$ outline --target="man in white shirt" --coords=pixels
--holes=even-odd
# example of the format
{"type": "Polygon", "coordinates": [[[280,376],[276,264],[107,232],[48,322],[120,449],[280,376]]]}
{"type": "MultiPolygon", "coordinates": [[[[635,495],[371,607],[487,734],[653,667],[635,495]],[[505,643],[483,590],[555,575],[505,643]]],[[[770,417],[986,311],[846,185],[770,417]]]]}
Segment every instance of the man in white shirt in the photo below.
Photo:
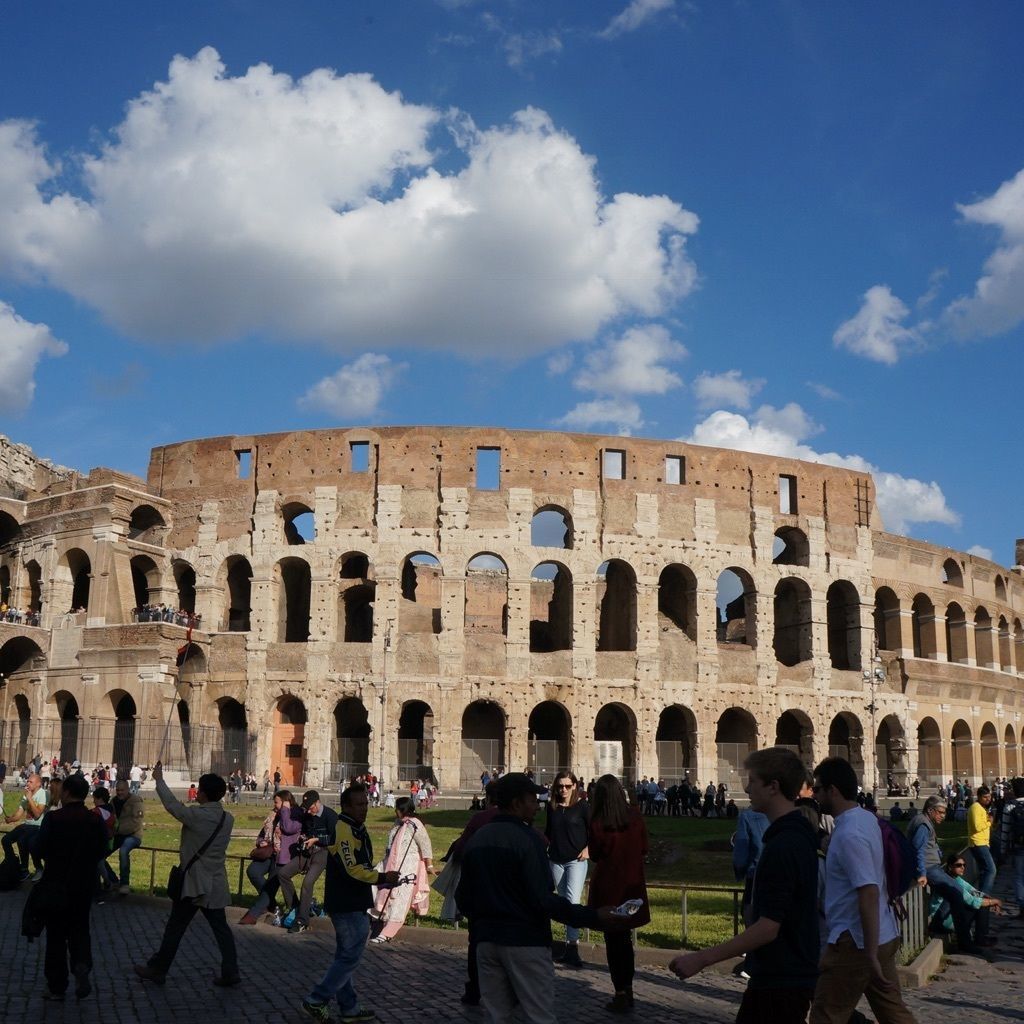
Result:
{"type": "Polygon", "coordinates": [[[137,794],[141,788],[142,774],[142,768],[134,763],[129,772],[130,788],[131,794],[137,794]]]}
{"type": "Polygon", "coordinates": [[[866,996],[879,1024],[914,1024],[915,1019],[902,1001],[895,960],[900,941],[896,919],[888,903],[881,829],[875,815],[857,805],[857,781],[852,766],[842,758],[830,757],[816,766],[814,794],[823,812],[836,817],[826,859],[825,911],[828,934],[808,1024],[847,1024],[862,995],[866,996]]]}

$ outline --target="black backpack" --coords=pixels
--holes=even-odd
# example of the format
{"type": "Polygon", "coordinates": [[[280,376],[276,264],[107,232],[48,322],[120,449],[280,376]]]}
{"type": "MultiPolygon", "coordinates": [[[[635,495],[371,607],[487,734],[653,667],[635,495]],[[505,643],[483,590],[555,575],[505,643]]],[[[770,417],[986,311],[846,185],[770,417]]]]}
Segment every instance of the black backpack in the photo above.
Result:
{"type": "Polygon", "coordinates": [[[20,861],[17,857],[6,857],[0,864],[0,892],[12,891],[19,888],[22,878],[22,873],[20,861]]]}

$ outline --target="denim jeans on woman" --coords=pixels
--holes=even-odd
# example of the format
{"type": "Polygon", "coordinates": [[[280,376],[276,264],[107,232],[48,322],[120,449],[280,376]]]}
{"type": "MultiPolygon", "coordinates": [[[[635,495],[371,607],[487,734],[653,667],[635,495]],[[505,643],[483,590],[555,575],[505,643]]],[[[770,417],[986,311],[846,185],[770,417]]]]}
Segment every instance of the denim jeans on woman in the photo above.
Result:
{"type": "Polygon", "coordinates": [[[335,957],[324,976],[307,998],[310,1003],[326,1004],[333,998],[337,999],[342,1016],[352,1013],[359,1004],[352,982],[353,975],[366,947],[370,929],[370,919],[365,911],[340,913],[331,913],[330,917],[336,931],[336,946],[335,957]]]}
{"type": "MultiPolygon", "coordinates": [[[[587,876],[589,860],[574,860],[564,863],[552,863],[551,867],[554,887],[558,894],[575,904],[581,903],[582,895],[587,876]]],[[[580,929],[566,925],[566,941],[572,943],[579,942],[580,929]]]]}

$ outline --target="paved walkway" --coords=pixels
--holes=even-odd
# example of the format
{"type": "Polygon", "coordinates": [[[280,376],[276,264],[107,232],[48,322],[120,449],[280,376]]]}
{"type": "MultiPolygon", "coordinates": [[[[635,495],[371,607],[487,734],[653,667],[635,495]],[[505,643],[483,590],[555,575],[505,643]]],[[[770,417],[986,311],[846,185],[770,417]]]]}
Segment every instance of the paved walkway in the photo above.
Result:
{"type": "MultiPolygon", "coordinates": [[[[46,1004],[42,1000],[42,942],[27,944],[20,936],[20,914],[26,893],[0,894],[0,1021],[10,1024],[69,1021],[109,1024],[215,1022],[222,1024],[290,1024],[304,1019],[297,1009],[299,1000],[331,959],[334,934],[316,930],[297,937],[269,927],[235,929],[245,985],[225,993],[209,984],[218,959],[209,931],[200,917],[195,921],[164,988],[141,984],[131,973],[131,964],[143,961],[157,945],[167,909],[157,901],[133,897],[94,908],[92,923],[96,993],[83,1003],[46,1004]]],[[[367,949],[356,983],[362,999],[377,1011],[382,1024],[431,1024],[451,1021],[487,1024],[483,1011],[460,1006],[464,976],[464,947],[431,945],[432,937],[421,928],[410,940],[367,949]]],[[[991,963],[970,958],[951,958],[942,974],[927,988],[906,995],[921,1024],[1001,1024],[1024,1020],[1024,922],[1003,919],[998,926],[1001,948],[991,963]]],[[[732,1024],[744,983],[732,977],[706,973],[683,986],[662,968],[640,967],[636,980],[637,1011],[633,1019],[648,1024],[732,1024]]],[[[553,997],[562,1023],[616,1020],[602,1009],[611,989],[603,963],[575,971],[559,969],[553,997]]]]}

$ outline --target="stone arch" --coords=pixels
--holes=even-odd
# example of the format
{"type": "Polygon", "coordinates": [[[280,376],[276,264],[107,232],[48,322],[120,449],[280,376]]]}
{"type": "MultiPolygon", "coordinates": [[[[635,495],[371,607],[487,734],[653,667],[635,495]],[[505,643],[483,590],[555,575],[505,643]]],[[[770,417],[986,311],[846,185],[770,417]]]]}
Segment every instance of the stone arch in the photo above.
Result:
{"type": "Polygon", "coordinates": [[[992,668],[996,667],[995,651],[993,642],[992,619],[985,606],[979,606],[975,609],[974,620],[974,628],[977,665],[982,668],[992,668]]]}
{"type": "Polygon", "coordinates": [[[752,648],[756,647],[757,625],[757,597],[755,585],[751,574],[742,568],[728,567],[719,574],[717,581],[717,596],[716,600],[718,619],[716,632],[719,643],[744,644],[752,648]]]}
{"type": "Polygon", "coordinates": [[[729,707],[719,716],[716,727],[717,770],[720,782],[724,781],[730,789],[742,789],[745,782],[743,775],[743,766],[747,756],[758,747],[757,734],[757,723],[753,714],[745,709],[738,707],[729,707]]]}
{"type": "Polygon", "coordinates": [[[189,615],[195,615],[197,578],[195,569],[190,563],[182,559],[175,559],[172,565],[172,569],[177,599],[177,608],[189,615]]]}
{"type": "Polygon", "coordinates": [[[130,561],[136,611],[141,610],[144,606],[157,603],[157,598],[161,591],[161,584],[160,571],[153,559],[146,555],[135,555],[130,561]]]}
{"type": "Polygon", "coordinates": [[[369,772],[370,754],[370,743],[372,731],[367,710],[362,700],[355,696],[346,696],[337,702],[334,709],[335,726],[333,740],[332,760],[337,766],[339,780],[353,777],[369,772]]]}
{"type": "Polygon", "coordinates": [[[1011,635],[1009,625],[1005,616],[1000,615],[997,623],[998,635],[998,658],[1000,670],[1004,672],[1012,672],[1013,668],[1011,635]]]}
{"type": "Polygon", "coordinates": [[[0,510],[0,550],[9,547],[13,547],[21,537],[22,531],[21,526],[15,518],[5,511],[0,510]]]}
{"type": "Polygon", "coordinates": [[[1006,777],[1011,778],[1018,776],[1020,769],[1020,762],[1019,758],[1016,734],[1014,728],[1011,724],[1007,724],[1004,731],[1004,741],[1006,768],[1006,777]]]}
{"type": "Polygon", "coordinates": [[[814,753],[813,748],[814,729],[810,717],[804,712],[798,709],[788,709],[779,716],[776,725],[775,745],[785,747],[797,754],[808,768],[813,768],[814,753]]]}
{"type": "Polygon", "coordinates": [[[77,699],[69,692],[64,689],[55,693],[50,700],[56,706],[60,723],[60,745],[58,757],[61,763],[70,763],[79,758],[79,736],[81,715],[77,699]]]}
{"type": "Polygon", "coordinates": [[[42,571],[38,562],[33,559],[28,561],[25,565],[28,592],[27,605],[30,612],[38,614],[42,608],[42,571]]]}
{"type": "Polygon", "coordinates": [[[775,589],[774,602],[774,631],[773,644],[776,660],[786,666],[792,666],[811,659],[813,651],[812,634],[811,593],[807,582],[795,577],[790,577],[779,581],[775,589]]]}
{"type": "Polygon", "coordinates": [[[805,533],[796,527],[786,526],[775,531],[772,551],[773,555],[773,564],[780,565],[809,566],[809,542],[805,533]]]}
{"type": "Polygon", "coordinates": [[[830,724],[828,739],[829,756],[842,757],[852,765],[859,778],[863,778],[864,766],[863,748],[864,744],[863,729],[859,718],[850,711],[842,711],[834,716],[830,724]]]}
{"type": "Polygon", "coordinates": [[[572,574],[566,566],[558,562],[543,562],[534,568],[531,574],[530,595],[530,634],[529,646],[531,652],[543,653],[573,649],[573,585],[572,574]]]}
{"type": "Polygon", "coordinates": [[[570,770],[572,753],[571,748],[571,720],[568,711],[560,702],[549,700],[536,705],[531,711],[528,722],[528,768],[533,771],[538,783],[550,785],[557,773],[570,770]]]}
{"type": "Polygon", "coordinates": [[[434,727],[434,714],[429,704],[421,700],[411,700],[404,703],[401,708],[398,733],[399,779],[405,781],[418,778],[436,783],[433,767],[434,727]]]}
{"type": "Polygon", "coordinates": [[[113,690],[108,695],[114,719],[113,742],[111,752],[111,764],[120,766],[119,777],[126,773],[135,762],[136,724],[138,713],[135,700],[130,694],[122,690],[113,690]]]}
{"type": "Polygon", "coordinates": [[[128,535],[129,540],[156,545],[161,544],[167,524],[163,516],[154,506],[147,504],[140,504],[133,509],[129,520],[128,535]]]}
{"type": "Polygon", "coordinates": [[[248,559],[241,555],[231,555],[225,561],[222,572],[225,583],[225,616],[224,627],[231,632],[248,632],[251,627],[251,589],[252,569],[248,559]]]}
{"type": "Polygon", "coordinates": [[[635,714],[629,706],[616,702],[604,704],[595,717],[594,733],[595,768],[597,775],[612,774],[626,781],[635,781],[637,731],[635,714]]]}
{"type": "Polygon", "coordinates": [[[373,638],[376,581],[367,555],[361,552],[353,551],[341,556],[339,573],[338,620],[338,639],[347,643],[371,643],[373,638]]]}
{"type": "Polygon", "coordinates": [[[210,769],[224,776],[230,775],[236,768],[245,771],[251,770],[249,754],[249,725],[245,705],[234,698],[226,697],[217,701],[217,712],[219,732],[219,744],[210,769]]]}
{"type": "Polygon", "coordinates": [[[992,781],[1000,775],[999,740],[995,727],[991,721],[986,721],[982,726],[980,734],[981,756],[981,779],[983,783],[991,785],[992,781]]]}
{"type": "Polygon", "coordinates": [[[860,596],[855,586],[847,580],[837,580],[829,586],[826,597],[828,648],[831,664],[834,669],[859,671],[861,667],[861,641],[860,596]]]}
{"type": "Polygon", "coordinates": [[[1019,618],[1015,618],[1013,624],[1013,642],[1018,674],[1024,674],[1024,626],[1019,618]]]}
{"type": "Polygon", "coordinates": [[[948,558],[944,561],[942,570],[943,574],[942,582],[947,585],[958,588],[963,588],[963,575],[961,566],[954,558],[948,558]]]}
{"type": "Polygon", "coordinates": [[[295,501],[286,503],[281,506],[283,536],[286,543],[291,546],[302,545],[315,542],[315,515],[313,509],[308,505],[302,502],[295,501]]]}
{"type": "Polygon", "coordinates": [[[950,663],[967,664],[969,657],[966,616],[962,607],[958,602],[952,602],[947,606],[945,628],[946,634],[947,656],[950,663]]]}
{"type": "Polygon", "coordinates": [[[1005,578],[1000,574],[995,575],[994,587],[996,600],[1005,604],[1007,601],[1007,591],[1005,578]]]}
{"type": "Polygon", "coordinates": [[[15,679],[32,671],[35,660],[42,657],[43,651],[35,641],[25,636],[14,636],[0,646],[0,677],[8,686],[15,679]]]}
{"type": "Polygon", "coordinates": [[[901,651],[903,647],[900,601],[895,592],[888,586],[878,587],[875,595],[874,614],[874,624],[876,645],[878,649],[893,652],[901,651]]]}
{"type": "Polygon", "coordinates": [[[538,547],[572,549],[574,541],[574,528],[571,514],[563,507],[548,504],[538,508],[531,519],[531,546],[538,547]]]}
{"type": "Polygon", "coordinates": [[[912,604],[912,623],[913,653],[915,658],[935,659],[937,655],[937,645],[935,611],[933,603],[927,595],[919,593],[914,598],[912,604]]]}
{"type": "Polygon", "coordinates": [[[630,564],[620,559],[612,559],[603,563],[597,570],[598,581],[596,591],[599,624],[596,646],[597,651],[635,651],[637,639],[637,581],[635,572],[630,564]]]}
{"type": "Polygon", "coordinates": [[[933,717],[925,717],[918,725],[917,735],[918,739],[918,775],[921,782],[926,786],[932,786],[941,784],[943,780],[942,759],[942,741],[939,726],[933,717]]]}
{"type": "Polygon", "coordinates": [[[67,594],[68,607],[62,611],[74,611],[80,609],[88,609],[91,581],[91,561],[86,552],[79,548],[71,548],[62,555],[58,563],[55,584],[67,594]]]}
{"type": "Polygon", "coordinates": [[[277,701],[275,707],[272,740],[272,762],[275,770],[280,768],[282,776],[282,786],[286,788],[303,785],[306,763],[305,730],[307,722],[307,712],[303,701],[291,694],[284,694],[277,701]]]}
{"type": "Polygon", "coordinates": [[[460,782],[461,788],[475,789],[480,785],[480,778],[484,771],[492,775],[495,769],[505,770],[505,756],[506,715],[504,709],[496,702],[481,699],[470,703],[464,710],[461,723],[461,743],[460,782]]]}
{"type": "Polygon", "coordinates": [[[974,771],[973,754],[973,739],[970,727],[967,722],[959,718],[954,724],[951,731],[952,757],[952,770],[954,778],[959,779],[972,776],[974,771]]]}
{"type": "Polygon", "coordinates": [[[697,639],[697,580],[693,571],[685,565],[674,563],[665,567],[660,574],[658,588],[658,611],[662,630],[679,631],[694,643],[697,639]]]}
{"type": "Polygon", "coordinates": [[[286,643],[306,643],[310,637],[311,570],[309,563],[302,558],[284,557],[276,564],[278,616],[278,641],[286,643]]]}
{"type": "Polygon", "coordinates": [[[490,552],[479,552],[467,562],[464,610],[465,631],[470,634],[478,634],[508,636],[508,567],[502,558],[490,552]]]}
{"type": "Polygon", "coordinates": [[[32,738],[32,718],[30,705],[27,697],[20,693],[15,695],[14,702],[17,718],[15,725],[13,766],[22,766],[28,763],[32,738]]]}
{"type": "Polygon", "coordinates": [[[11,583],[11,577],[10,568],[5,564],[0,566],[0,606],[5,605],[9,607],[14,607],[11,583]]]}
{"type": "Polygon", "coordinates": [[[698,730],[696,718],[692,710],[682,705],[674,704],[663,709],[660,714],[656,734],[656,748],[658,764],[658,777],[668,783],[676,783],[696,777],[698,730]]]}
{"type": "Polygon", "coordinates": [[[399,634],[415,633],[440,634],[442,630],[441,585],[443,570],[440,562],[435,555],[423,551],[410,554],[403,560],[401,576],[401,600],[399,610],[399,634]]]}
{"type": "Polygon", "coordinates": [[[875,738],[876,777],[885,785],[887,791],[905,788],[908,782],[906,730],[896,714],[889,714],[884,717],[878,726],[875,738]]]}

